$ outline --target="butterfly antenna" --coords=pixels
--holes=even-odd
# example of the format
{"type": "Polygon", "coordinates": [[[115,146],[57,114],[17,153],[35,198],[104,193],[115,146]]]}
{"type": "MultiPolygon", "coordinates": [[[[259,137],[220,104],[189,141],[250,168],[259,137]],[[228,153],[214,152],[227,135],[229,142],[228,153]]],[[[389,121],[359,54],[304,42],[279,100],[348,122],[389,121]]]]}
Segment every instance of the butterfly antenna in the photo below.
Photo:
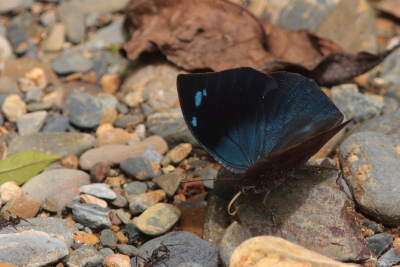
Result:
{"type": "Polygon", "coordinates": [[[229,204],[227,209],[229,214],[232,216],[235,216],[238,210],[238,208],[237,206],[233,212],[231,212],[231,208],[233,204],[236,200],[241,194],[241,192],[238,192],[232,199],[229,204]]]}

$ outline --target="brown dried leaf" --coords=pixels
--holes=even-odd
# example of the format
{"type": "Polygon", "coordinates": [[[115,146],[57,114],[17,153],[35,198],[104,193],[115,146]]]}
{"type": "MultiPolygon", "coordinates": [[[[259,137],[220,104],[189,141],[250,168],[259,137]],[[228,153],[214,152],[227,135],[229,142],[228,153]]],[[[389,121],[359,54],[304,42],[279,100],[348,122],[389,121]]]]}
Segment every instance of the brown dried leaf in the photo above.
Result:
{"type": "Polygon", "coordinates": [[[378,55],[363,53],[353,55],[345,52],[340,46],[329,40],[321,38],[307,31],[292,31],[273,24],[265,20],[261,21],[245,8],[234,3],[224,0],[132,0],[128,8],[126,25],[132,39],[123,46],[129,58],[133,60],[138,58],[143,52],[161,51],[169,61],[189,71],[209,69],[216,71],[246,66],[255,68],[267,72],[281,70],[297,72],[314,79],[321,84],[336,84],[357,76],[372,68],[387,56],[391,51],[378,55]]]}

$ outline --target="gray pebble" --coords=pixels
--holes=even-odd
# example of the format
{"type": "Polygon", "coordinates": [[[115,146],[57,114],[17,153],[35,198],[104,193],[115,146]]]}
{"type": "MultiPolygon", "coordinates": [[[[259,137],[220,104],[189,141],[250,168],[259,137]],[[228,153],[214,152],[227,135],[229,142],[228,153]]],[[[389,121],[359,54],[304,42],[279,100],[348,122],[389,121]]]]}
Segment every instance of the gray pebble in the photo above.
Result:
{"type": "Polygon", "coordinates": [[[163,155],[155,151],[155,150],[152,145],[148,146],[144,153],[143,153],[142,157],[146,158],[154,162],[160,163],[162,158],[163,158],[163,155]]]}
{"type": "MultiPolygon", "coordinates": [[[[169,257],[167,262],[168,266],[179,266],[184,263],[193,264],[193,263],[198,264],[201,266],[214,267],[218,267],[218,247],[203,240],[192,233],[182,231],[169,234],[150,240],[140,247],[140,255],[145,258],[148,252],[150,255],[155,249],[159,248],[162,244],[167,246],[168,250],[170,250],[169,257]]],[[[135,267],[136,258],[131,258],[131,265],[135,267]]],[[[144,261],[138,257],[138,263],[144,261]]]]}
{"type": "Polygon", "coordinates": [[[390,247],[394,239],[393,236],[387,233],[380,233],[366,238],[367,241],[372,252],[374,253],[376,257],[378,257],[385,251],[390,247]]]}
{"type": "Polygon", "coordinates": [[[148,189],[146,183],[137,181],[135,181],[124,185],[124,190],[129,193],[132,194],[139,194],[146,193],[148,189]]]}
{"type": "Polygon", "coordinates": [[[101,231],[100,237],[100,241],[104,248],[105,247],[115,249],[117,244],[117,236],[112,230],[108,229],[105,229],[101,231]]]}
{"type": "Polygon", "coordinates": [[[54,109],[55,109],[56,105],[54,103],[50,102],[32,102],[34,103],[29,103],[27,106],[27,110],[28,112],[32,112],[44,110],[48,111],[54,109]]]}
{"type": "Polygon", "coordinates": [[[136,215],[141,213],[150,207],[155,205],[156,203],[153,199],[146,195],[138,195],[130,194],[126,193],[126,196],[129,202],[129,210],[131,214],[136,215]]]}
{"type": "Polygon", "coordinates": [[[117,250],[121,253],[130,257],[133,257],[138,255],[139,253],[139,249],[132,245],[122,244],[118,244],[117,246],[117,250]]]}
{"type": "Polygon", "coordinates": [[[99,125],[101,119],[106,110],[104,103],[100,99],[89,94],[79,92],[75,92],[70,95],[65,102],[63,109],[63,114],[69,118],[70,123],[78,127],[87,129],[88,128],[93,128],[99,125]]]}
{"type": "Polygon", "coordinates": [[[82,247],[75,250],[71,253],[67,261],[67,266],[72,267],[80,267],[91,266],[95,266],[101,263],[105,257],[95,248],[92,246],[82,246],[82,247]]]}
{"type": "Polygon", "coordinates": [[[380,257],[377,262],[377,267],[390,267],[399,263],[400,263],[400,248],[393,248],[380,257]]]}
{"type": "Polygon", "coordinates": [[[92,229],[98,229],[111,228],[112,224],[108,214],[112,211],[106,208],[103,208],[95,204],[77,203],[72,208],[73,218],[78,222],[92,229]]]}
{"type": "Polygon", "coordinates": [[[16,234],[0,235],[0,247],[5,248],[0,250],[0,256],[1,262],[22,266],[46,266],[60,261],[69,254],[68,248],[65,243],[60,240],[42,235],[41,236],[39,231],[38,234],[16,234]]]}
{"type": "Polygon", "coordinates": [[[42,132],[64,132],[68,129],[69,123],[68,117],[67,117],[63,115],[53,115],[47,119],[46,123],[42,129],[42,132]]]}
{"type": "Polygon", "coordinates": [[[209,189],[213,189],[214,185],[214,180],[217,176],[218,172],[219,171],[211,167],[206,167],[204,168],[195,170],[194,175],[196,177],[202,177],[204,186],[209,189]]]}
{"type": "Polygon", "coordinates": [[[112,190],[111,190],[109,185],[102,183],[93,183],[89,185],[85,185],[80,188],[80,192],[83,193],[92,195],[102,199],[114,200],[117,196],[115,192],[112,190]]]}
{"type": "Polygon", "coordinates": [[[114,254],[113,250],[109,248],[103,248],[98,251],[106,258],[114,254]]]}
{"type": "Polygon", "coordinates": [[[120,117],[115,120],[114,125],[116,127],[122,128],[126,129],[128,126],[128,124],[133,123],[131,124],[136,125],[140,123],[144,120],[143,114],[139,113],[134,113],[136,114],[131,114],[120,117]]]}
{"type": "Polygon", "coordinates": [[[118,193],[116,199],[111,202],[111,204],[115,206],[120,208],[124,208],[128,207],[128,203],[129,204],[127,199],[123,196],[119,194],[118,193]]]}
{"type": "Polygon", "coordinates": [[[34,102],[40,102],[42,97],[42,89],[40,88],[32,88],[26,92],[25,97],[24,99],[27,104],[34,102]]]}
{"type": "Polygon", "coordinates": [[[73,73],[80,73],[89,71],[93,66],[93,63],[91,59],[86,58],[79,53],[75,52],[67,52],[60,57],[53,61],[51,65],[55,72],[62,75],[73,73]]]}
{"type": "Polygon", "coordinates": [[[180,171],[174,171],[155,178],[152,181],[165,191],[168,196],[171,197],[174,195],[177,190],[179,186],[181,181],[185,179],[186,176],[187,175],[180,171]]]}
{"type": "Polygon", "coordinates": [[[17,118],[17,125],[18,131],[21,136],[28,135],[35,133],[38,133],[44,124],[48,114],[46,111],[35,111],[37,112],[33,112],[22,115],[17,118]]]}
{"type": "Polygon", "coordinates": [[[150,179],[158,176],[161,175],[160,165],[146,158],[140,157],[131,157],[133,158],[129,158],[120,164],[121,169],[128,175],[132,177],[134,177],[140,180],[150,179]]]}
{"type": "Polygon", "coordinates": [[[19,136],[12,140],[12,141],[9,145],[9,155],[15,154],[23,151],[28,150],[38,151],[46,153],[64,156],[74,155],[79,156],[85,151],[92,147],[95,141],[94,137],[88,134],[84,133],[65,133],[58,132],[54,133],[39,133],[33,134],[26,136],[19,136]]]}
{"type": "Polygon", "coordinates": [[[132,223],[129,223],[125,225],[125,230],[127,235],[129,239],[129,244],[133,244],[134,243],[139,239],[140,233],[139,229],[132,223]]]}
{"type": "Polygon", "coordinates": [[[118,209],[116,212],[116,213],[118,217],[124,224],[128,224],[130,222],[131,216],[128,212],[126,212],[122,209],[118,209]]]}
{"type": "Polygon", "coordinates": [[[400,156],[397,147],[400,147],[400,140],[391,138],[381,133],[369,132],[360,132],[352,135],[345,140],[340,147],[340,151],[339,155],[343,170],[343,176],[350,188],[357,203],[361,210],[373,217],[382,223],[395,226],[400,223],[400,206],[392,204],[400,202],[400,195],[397,193],[400,189],[397,177],[400,177],[400,164],[399,166],[400,156]]]}

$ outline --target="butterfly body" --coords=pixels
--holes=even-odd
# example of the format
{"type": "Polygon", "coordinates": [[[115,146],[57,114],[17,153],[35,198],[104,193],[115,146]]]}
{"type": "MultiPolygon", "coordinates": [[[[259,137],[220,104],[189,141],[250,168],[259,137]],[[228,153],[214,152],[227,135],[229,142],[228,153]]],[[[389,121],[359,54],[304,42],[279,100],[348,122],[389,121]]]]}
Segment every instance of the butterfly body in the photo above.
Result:
{"type": "Polygon", "coordinates": [[[182,111],[189,129],[200,144],[223,166],[233,173],[240,174],[239,187],[243,193],[255,193],[268,191],[282,183],[289,176],[312,156],[331,138],[345,126],[348,122],[341,124],[344,115],[313,81],[300,75],[284,72],[278,72],[267,75],[250,68],[240,68],[215,73],[179,75],[177,81],[178,90],[182,111]]]}

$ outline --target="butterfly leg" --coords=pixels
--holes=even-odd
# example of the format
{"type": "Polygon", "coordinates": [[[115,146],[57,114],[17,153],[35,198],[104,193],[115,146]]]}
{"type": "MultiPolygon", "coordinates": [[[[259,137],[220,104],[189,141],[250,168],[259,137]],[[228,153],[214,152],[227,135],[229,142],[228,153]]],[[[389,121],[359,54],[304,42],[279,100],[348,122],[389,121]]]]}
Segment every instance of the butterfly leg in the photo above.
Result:
{"type": "Polygon", "coordinates": [[[275,214],[273,212],[268,206],[267,204],[267,200],[270,192],[271,191],[266,192],[263,198],[263,201],[262,202],[266,209],[271,215],[271,219],[274,227],[276,226],[275,214]]]}

